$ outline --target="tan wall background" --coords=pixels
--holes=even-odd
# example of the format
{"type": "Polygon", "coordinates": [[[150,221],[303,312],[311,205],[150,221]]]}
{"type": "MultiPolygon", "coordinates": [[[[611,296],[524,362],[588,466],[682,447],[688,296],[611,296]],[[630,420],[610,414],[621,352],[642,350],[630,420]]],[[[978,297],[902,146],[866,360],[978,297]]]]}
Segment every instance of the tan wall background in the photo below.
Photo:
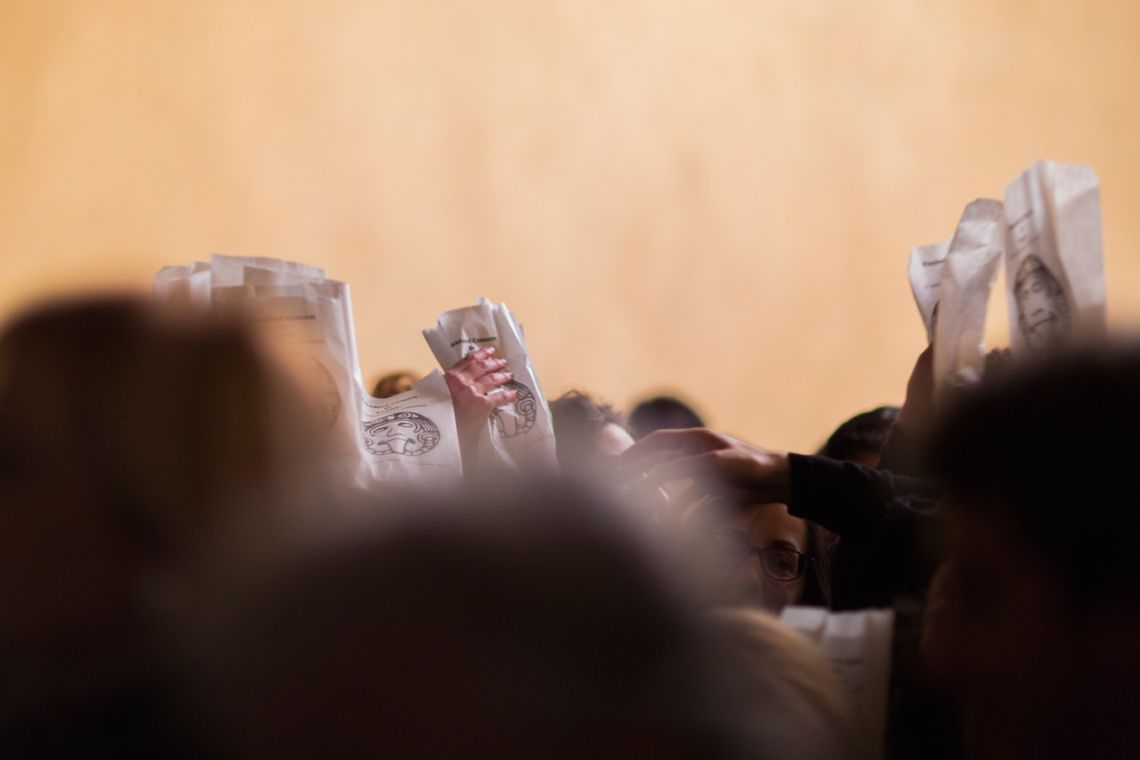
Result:
{"type": "MultiPolygon", "coordinates": [[[[59,290],[112,285],[144,289],[158,267],[221,252],[303,259],[352,284],[365,375],[405,365],[427,371],[432,358],[419,333],[441,311],[484,295],[508,302],[523,319],[548,394],[578,385],[623,405],[641,392],[669,387],[690,394],[718,426],[775,446],[814,447],[840,419],[861,408],[900,398],[923,332],[904,277],[909,247],[950,235],[963,204],[980,195],[999,196],[1006,182],[1039,156],[1094,164],[1102,180],[1110,316],[1115,324],[1136,323],[1140,308],[1140,3],[1115,0],[863,0],[703,0],[237,1],[1,0],[0,22],[0,315],[59,290]]],[[[994,305],[991,332],[1000,343],[1005,305],[994,305]]]]}

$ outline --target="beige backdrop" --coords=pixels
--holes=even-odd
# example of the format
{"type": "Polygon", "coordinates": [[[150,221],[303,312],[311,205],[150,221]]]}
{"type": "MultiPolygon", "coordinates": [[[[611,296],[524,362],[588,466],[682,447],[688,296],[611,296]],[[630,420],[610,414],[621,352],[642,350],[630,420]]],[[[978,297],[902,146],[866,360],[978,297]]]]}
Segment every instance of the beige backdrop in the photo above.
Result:
{"type": "MultiPolygon", "coordinates": [[[[665,388],[688,392],[717,425],[778,447],[813,447],[846,414],[900,397],[923,334],[905,277],[908,248],[948,236],[963,205],[977,195],[1000,195],[1005,182],[1039,156],[1094,164],[1102,180],[1110,315],[1117,325],[1140,318],[1140,3],[1117,0],[862,0],[536,0],[270,1],[0,0],[0,315],[56,291],[110,285],[145,288],[159,266],[223,252],[303,259],[352,284],[365,376],[403,365],[427,371],[433,361],[419,333],[441,311],[484,295],[508,302],[523,319],[548,394],[577,385],[623,405],[640,392],[665,388]]],[[[998,305],[990,333],[1000,343],[1005,307],[998,305]]]]}

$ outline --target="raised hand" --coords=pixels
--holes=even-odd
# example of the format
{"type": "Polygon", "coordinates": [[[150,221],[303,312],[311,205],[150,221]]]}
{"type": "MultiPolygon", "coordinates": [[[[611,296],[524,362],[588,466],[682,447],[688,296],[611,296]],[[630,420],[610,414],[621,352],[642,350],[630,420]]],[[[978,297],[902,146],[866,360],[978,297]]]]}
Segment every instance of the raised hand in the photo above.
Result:
{"type": "Polygon", "coordinates": [[[467,452],[495,408],[515,402],[517,391],[512,389],[496,390],[513,379],[513,374],[505,370],[507,362],[494,356],[495,349],[490,347],[470,353],[443,374],[452,396],[461,448],[467,452]]]}

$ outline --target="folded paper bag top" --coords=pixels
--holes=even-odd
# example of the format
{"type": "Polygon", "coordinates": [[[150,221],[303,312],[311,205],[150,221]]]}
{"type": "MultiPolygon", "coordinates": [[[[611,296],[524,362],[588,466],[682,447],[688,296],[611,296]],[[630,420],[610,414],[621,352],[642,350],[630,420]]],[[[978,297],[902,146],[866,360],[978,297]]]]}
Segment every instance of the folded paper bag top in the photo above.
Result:
{"type": "Polygon", "coordinates": [[[1099,185],[1095,172],[1088,166],[1037,161],[1005,188],[1007,239],[1005,256],[1011,344],[1015,356],[1039,354],[1083,338],[1099,338],[1106,333],[1105,290],[1099,185]]]}
{"type": "Polygon", "coordinates": [[[941,395],[946,388],[974,383],[981,379],[985,358],[984,335],[988,304],[1001,263],[1005,237],[1003,204],[997,200],[981,198],[972,202],[965,207],[947,252],[941,275],[939,320],[935,326],[934,357],[933,367],[936,393],[941,395]]]}
{"type": "Polygon", "coordinates": [[[504,386],[516,391],[518,396],[512,403],[497,408],[480,434],[476,451],[472,453],[480,464],[492,467],[498,465],[519,468],[535,467],[552,468],[556,466],[553,426],[548,404],[543,394],[520,327],[505,304],[495,304],[482,297],[472,306],[451,310],[440,315],[435,326],[424,330],[424,337],[443,370],[448,370],[468,354],[483,348],[494,347],[498,357],[505,360],[514,378],[504,386]]]}

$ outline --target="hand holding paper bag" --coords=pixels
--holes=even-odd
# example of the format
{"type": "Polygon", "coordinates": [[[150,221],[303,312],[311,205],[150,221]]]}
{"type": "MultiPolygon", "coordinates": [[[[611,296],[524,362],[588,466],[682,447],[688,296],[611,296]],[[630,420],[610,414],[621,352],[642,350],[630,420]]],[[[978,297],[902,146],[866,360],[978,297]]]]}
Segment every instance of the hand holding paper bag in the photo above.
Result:
{"type": "Polygon", "coordinates": [[[548,406],[526,348],[521,329],[506,306],[481,299],[473,306],[452,310],[441,315],[435,326],[422,331],[441,367],[450,370],[471,354],[494,347],[496,356],[507,363],[497,371],[508,371],[511,377],[485,393],[491,398],[500,393],[513,392],[512,400],[495,404],[487,421],[480,425],[471,456],[483,466],[529,467],[552,468],[556,466],[553,426],[548,406]]]}

